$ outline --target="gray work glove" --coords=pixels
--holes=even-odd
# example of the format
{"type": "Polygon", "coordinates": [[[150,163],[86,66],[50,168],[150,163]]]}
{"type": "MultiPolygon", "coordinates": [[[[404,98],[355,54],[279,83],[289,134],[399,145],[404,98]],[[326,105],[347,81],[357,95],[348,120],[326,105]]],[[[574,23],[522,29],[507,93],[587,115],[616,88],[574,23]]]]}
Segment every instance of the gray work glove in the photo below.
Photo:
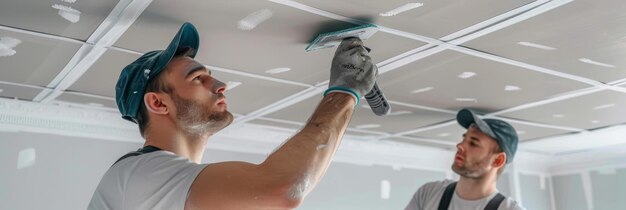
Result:
{"type": "Polygon", "coordinates": [[[373,64],[368,52],[359,38],[354,37],[344,39],[336,50],[331,67],[331,75],[329,83],[329,88],[325,91],[324,96],[332,92],[338,92],[351,93],[356,99],[358,105],[361,97],[368,93],[374,86],[378,72],[377,66],[373,64]]]}

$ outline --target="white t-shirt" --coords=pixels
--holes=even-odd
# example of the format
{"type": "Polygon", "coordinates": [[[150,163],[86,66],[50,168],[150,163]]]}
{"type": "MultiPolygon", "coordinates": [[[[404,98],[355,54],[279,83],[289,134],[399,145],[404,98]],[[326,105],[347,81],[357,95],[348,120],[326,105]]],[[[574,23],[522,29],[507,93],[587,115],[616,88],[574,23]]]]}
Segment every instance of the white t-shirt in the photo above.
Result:
{"type": "Polygon", "coordinates": [[[196,164],[188,159],[167,151],[155,151],[148,153],[129,157],[122,160],[113,165],[105,174],[101,180],[88,206],[88,210],[130,210],[151,209],[183,210],[185,205],[189,190],[196,177],[204,168],[206,164],[196,164]]]}
{"type": "MultiPolygon", "coordinates": [[[[436,181],[425,184],[418,189],[405,209],[406,210],[437,210],[441,199],[447,186],[454,181],[452,180],[445,180],[443,181],[436,181]]],[[[465,200],[457,196],[456,190],[452,197],[448,210],[483,210],[491,199],[499,192],[495,192],[485,198],[477,200],[465,200]]],[[[498,210],[524,210],[524,208],[518,203],[510,197],[506,197],[501,203],[498,210]]]]}

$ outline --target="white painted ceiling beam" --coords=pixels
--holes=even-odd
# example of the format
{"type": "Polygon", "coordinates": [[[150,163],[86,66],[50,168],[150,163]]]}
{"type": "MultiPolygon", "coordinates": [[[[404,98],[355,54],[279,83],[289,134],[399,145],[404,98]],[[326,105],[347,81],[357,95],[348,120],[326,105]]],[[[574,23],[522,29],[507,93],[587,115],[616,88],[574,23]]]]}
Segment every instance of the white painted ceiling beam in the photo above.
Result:
{"type": "Polygon", "coordinates": [[[564,5],[573,1],[574,0],[549,0],[551,1],[541,0],[542,1],[537,1],[508,12],[477,24],[461,31],[469,32],[466,34],[455,33],[449,36],[443,38],[449,39],[455,37],[459,37],[447,43],[455,45],[460,45],[466,42],[477,38],[515,24],[544,13],[564,5]],[[482,30],[473,31],[470,29],[474,29],[479,28],[482,30]]]}
{"type": "Polygon", "coordinates": [[[62,71],[52,80],[48,86],[53,91],[43,91],[32,100],[39,102],[49,102],[60,95],[80,78],[106,51],[108,46],[113,45],[119,38],[132,24],[153,0],[121,0],[118,3],[96,30],[90,36],[87,41],[78,51],[62,71]]]}

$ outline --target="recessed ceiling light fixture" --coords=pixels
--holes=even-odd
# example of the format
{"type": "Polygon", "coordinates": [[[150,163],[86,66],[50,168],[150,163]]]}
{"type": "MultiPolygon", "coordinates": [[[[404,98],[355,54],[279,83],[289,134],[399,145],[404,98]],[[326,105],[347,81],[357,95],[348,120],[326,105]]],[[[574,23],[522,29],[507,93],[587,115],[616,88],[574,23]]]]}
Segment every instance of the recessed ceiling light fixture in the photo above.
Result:
{"type": "Polygon", "coordinates": [[[477,99],[473,98],[456,98],[455,100],[459,102],[472,102],[476,103],[478,102],[477,99]]]}
{"type": "Polygon", "coordinates": [[[566,117],[562,114],[553,114],[552,117],[555,118],[563,118],[566,117]]]}
{"type": "Polygon", "coordinates": [[[556,48],[551,47],[539,44],[528,42],[518,42],[517,44],[524,46],[536,48],[546,50],[555,50],[556,48]]]}
{"type": "Polygon", "coordinates": [[[590,122],[593,124],[597,124],[601,122],[598,120],[591,120],[590,122]]]}
{"type": "Polygon", "coordinates": [[[242,82],[232,81],[228,81],[226,84],[227,87],[226,90],[227,91],[231,90],[242,84],[242,82]]]}
{"type": "Polygon", "coordinates": [[[89,106],[100,107],[105,107],[103,106],[105,105],[98,103],[91,102],[86,104],[89,106]]]}
{"type": "Polygon", "coordinates": [[[476,75],[478,75],[474,72],[464,72],[458,75],[458,77],[462,79],[467,79],[472,77],[476,75]]]}
{"type": "Polygon", "coordinates": [[[266,73],[271,74],[277,74],[289,71],[291,71],[291,69],[289,68],[284,67],[282,68],[276,68],[265,71],[266,73]]]}
{"type": "Polygon", "coordinates": [[[273,16],[273,12],[271,10],[267,9],[264,9],[253,12],[241,20],[237,23],[238,28],[242,30],[251,30],[258,26],[261,23],[267,20],[273,16]]]}
{"type": "Polygon", "coordinates": [[[614,104],[603,104],[605,105],[600,105],[592,108],[592,110],[599,110],[608,108],[613,107],[616,105],[614,104]]]}
{"type": "Polygon", "coordinates": [[[507,85],[506,87],[505,85],[505,91],[517,91],[521,90],[521,88],[516,86],[511,85],[507,85]]]}
{"type": "Polygon", "coordinates": [[[361,129],[366,129],[377,128],[381,126],[380,124],[366,124],[362,125],[359,125],[354,128],[361,129]]]}
{"type": "Polygon", "coordinates": [[[413,94],[415,94],[429,91],[434,89],[434,87],[426,87],[424,88],[423,88],[411,91],[410,93],[413,94]]]}
{"type": "Polygon", "coordinates": [[[578,59],[578,60],[584,63],[586,63],[599,66],[610,68],[614,68],[615,66],[615,65],[603,63],[592,60],[588,58],[582,58],[578,59]]]}
{"type": "Polygon", "coordinates": [[[398,111],[389,113],[387,116],[395,116],[404,115],[411,114],[414,112],[404,110],[402,111],[398,111]]]}
{"type": "Polygon", "coordinates": [[[391,189],[390,181],[388,180],[381,180],[381,199],[388,200],[390,197],[390,187],[391,189]]]}
{"type": "Polygon", "coordinates": [[[30,167],[34,165],[36,160],[36,150],[33,148],[26,148],[28,149],[21,150],[18,154],[17,170],[18,169],[22,169],[30,167]]]}
{"type": "Polygon", "coordinates": [[[60,0],[67,3],[74,3],[78,0],[60,0]]]}
{"type": "Polygon", "coordinates": [[[406,11],[417,8],[423,6],[423,3],[415,2],[413,3],[408,3],[402,6],[396,8],[392,10],[382,13],[378,14],[381,16],[385,17],[394,16],[406,11]]]}
{"type": "Polygon", "coordinates": [[[0,37],[0,57],[9,56],[15,55],[16,51],[13,48],[17,46],[17,45],[21,43],[21,40],[15,38],[9,37],[0,37]]]}
{"type": "Polygon", "coordinates": [[[77,23],[80,19],[81,12],[71,7],[57,4],[54,4],[53,6],[52,4],[52,8],[59,9],[58,14],[62,17],[68,21],[73,23],[77,23]]]}

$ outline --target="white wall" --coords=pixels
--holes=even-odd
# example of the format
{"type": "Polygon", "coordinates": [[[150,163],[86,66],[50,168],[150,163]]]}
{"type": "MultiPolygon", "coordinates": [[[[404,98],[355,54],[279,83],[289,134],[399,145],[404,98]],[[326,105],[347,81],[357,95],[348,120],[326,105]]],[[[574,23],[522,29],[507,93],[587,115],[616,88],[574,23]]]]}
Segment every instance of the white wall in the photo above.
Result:
{"type": "Polygon", "coordinates": [[[100,178],[111,164],[121,155],[127,151],[135,149],[141,144],[137,143],[106,141],[46,134],[24,133],[12,133],[0,132],[0,209],[13,210],[60,209],[85,209],[100,178]],[[18,163],[22,162],[22,168],[18,169],[18,163]]]}
{"type": "Polygon", "coordinates": [[[610,167],[596,170],[586,170],[578,172],[567,173],[553,176],[555,192],[555,201],[557,209],[603,210],[626,209],[626,167],[610,167]]]}
{"type": "MultiPolygon", "coordinates": [[[[111,163],[124,153],[138,148],[143,143],[135,125],[122,120],[113,112],[86,110],[61,106],[53,106],[0,98],[0,209],[84,209],[99,180],[111,163]]],[[[616,136],[626,136],[626,128],[621,130],[617,128],[589,132],[568,141],[566,137],[540,141],[521,144],[513,165],[509,166],[497,184],[503,193],[515,198],[530,209],[548,209],[559,210],[582,209],[590,210],[609,209],[626,209],[625,189],[626,143],[622,144],[616,136]],[[591,149],[580,151],[580,147],[565,144],[586,145],[597,139],[609,139],[591,149]],[[529,149],[543,152],[558,151],[551,154],[524,151],[529,149]],[[564,152],[563,148],[574,148],[574,151],[564,152]]],[[[401,209],[419,186],[428,181],[453,177],[450,168],[454,151],[421,146],[395,144],[384,141],[358,139],[347,136],[343,141],[325,178],[315,191],[307,199],[301,209],[401,209]],[[390,199],[380,198],[381,180],[387,180],[390,184],[390,199]],[[354,203],[359,199],[361,203],[354,203]]],[[[211,139],[203,161],[208,162],[239,160],[259,163],[287,138],[294,134],[290,131],[263,128],[244,124],[226,129],[211,139]]]]}
{"type": "MultiPolygon", "coordinates": [[[[122,155],[141,146],[142,142],[111,141],[91,138],[65,136],[53,134],[18,132],[0,132],[0,199],[0,209],[85,209],[88,202],[100,178],[112,162],[122,155]]],[[[347,157],[358,158],[363,154],[354,153],[344,150],[339,152],[336,161],[332,164],[320,185],[309,195],[300,209],[310,210],[317,209],[403,209],[406,204],[417,188],[426,182],[444,179],[449,173],[441,168],[449,168],[448,164],[433,169],[387,164],[364,164],[371,158],[363,158],[363,162],[353,161],[347,157]],[[388,199],[381,198],[381,183],[384,179],[390,183],[390,195],[388,199]]],[[[499,188],[503,194],[514,196],[517,192],[524,206],[533,210],[551,209],[554,205],[556,210],[583,210],[626,209],[626,169],[620,168],[612,171],[610,167],[552,175],[553,176],[521,170],[514,166],[507,169],[498,182],[499,188]],[[512,174],[518,174],[516,179],[512,174]]],[[[260,163],[271,150],[266,149],[255,152],[228,151],[214,148],[206,151],[203,163],[234,160],[260,163]]],[[[424,162],[428,157],[414,158],[414,166],[429,165],[424,162]]],[[[224,138],[209,141],[218,145],[222,142],[236,140],[224,138]]],[[[407,162],[411,162],[412,158],[405,158],[407,162]]]]}

